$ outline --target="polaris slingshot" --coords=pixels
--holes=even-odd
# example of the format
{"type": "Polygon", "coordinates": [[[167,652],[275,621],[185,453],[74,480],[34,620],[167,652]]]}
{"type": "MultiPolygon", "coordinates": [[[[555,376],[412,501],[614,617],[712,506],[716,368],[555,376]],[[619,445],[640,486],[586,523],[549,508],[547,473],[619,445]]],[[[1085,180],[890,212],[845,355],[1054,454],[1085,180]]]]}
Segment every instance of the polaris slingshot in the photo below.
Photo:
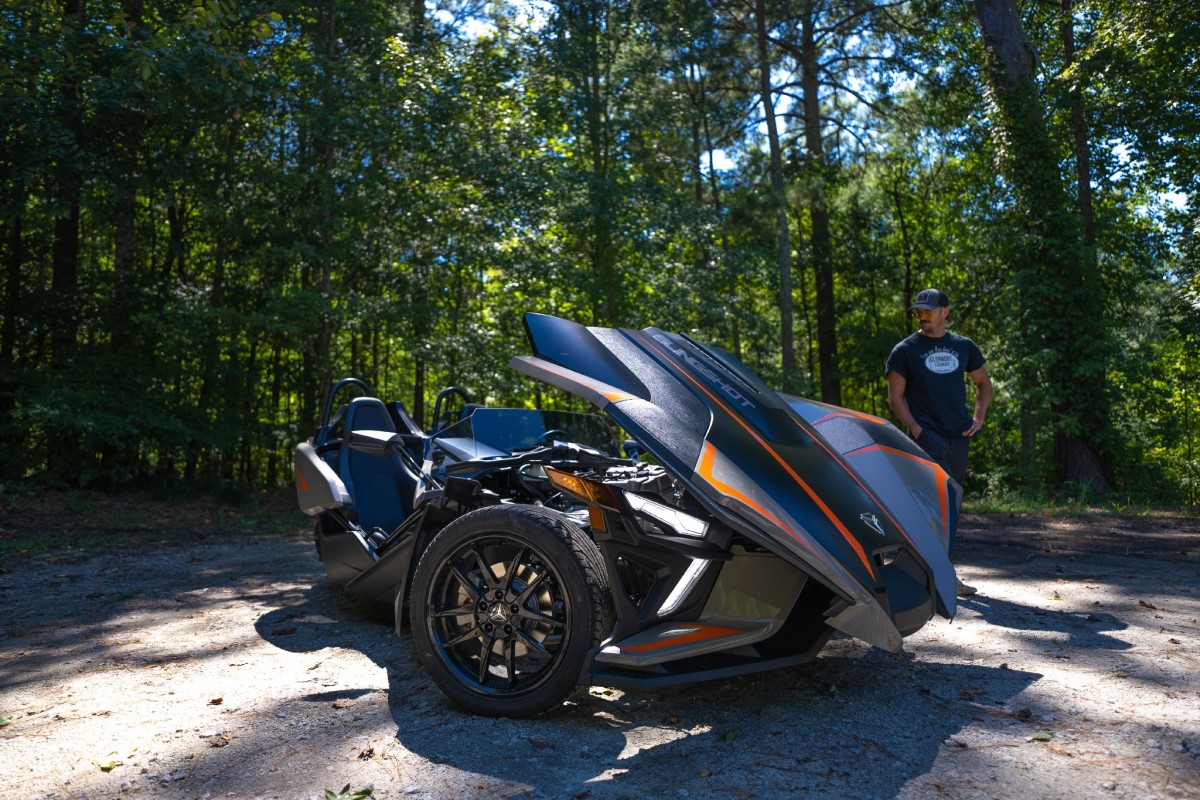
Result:
{"type": "Polygon", "coordinates": [[[492,408],[467,403],[462,389],[449,388],[436,400],[434,429],[423,431],[398,402],[384,403],[356,378],[342,381],[330,392],[317,433],[295,451],[299,507],[316,518],[317,549],[332,584],[350,594],[394,604],[398,633],[407,607],[415,651],[432,678],[453,701],[478,714],[517,717],[536,715],[556,706],[579,684],[641,688],[732,676],[811,661],[837,630],[891,652],[932,617],[954,615],[956,577],[945,547],[957,521],[961,488],[901,432],[883,419],[775,392],[729,354],[663,330],[602,329],[530,312],[523,320],[534,355],[513,357],[512,368],[585,399],[603,414],[492,408]],[[352,388],[360,394],[334,412],[334,397],[352,388]],[[622,454],[613,429],[632,437],[622,454]]]}

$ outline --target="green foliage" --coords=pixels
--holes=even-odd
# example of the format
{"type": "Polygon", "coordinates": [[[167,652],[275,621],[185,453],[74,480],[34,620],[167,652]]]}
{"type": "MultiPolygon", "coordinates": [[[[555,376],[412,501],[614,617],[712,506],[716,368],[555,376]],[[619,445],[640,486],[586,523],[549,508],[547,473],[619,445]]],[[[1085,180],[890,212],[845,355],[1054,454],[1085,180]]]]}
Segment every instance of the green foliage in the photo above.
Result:
{"type": "MultiPolygon", "coordinates": [[[[904,304],[929,284],[952,294],[954,327],[982,345],[998,392],[986,428],[973,445],[968,495],[1065,497],[1059,458],[1064,437],[1083,437],[1107,458],[1115,495],[1133,502],[1195,502],[1200,490],[1197,340],[1200,282],[1199,171],[1198,26],[1184,1],[1091,0],[1074,5],[1075,53],[1070,63],[1061,40],[1061,5],[1029,6],[1022,20],[1041,63],[1027,95],[1004,96],[992,84],[970,3],[825,4],[817,146],[804,135],[800,85],[778,85],[790,237],[797,370],[782,374],[777,223],[760,120],[750,14],[720,3],[557,2],[542,20],[525,19],[517,5],[495,4],[481,17],[419,16],[421,4],[165,0],[158,3],[4,3],[0,65],[0,365],[0,474],[6,482],[38,476],[57,486],[274,486],[289,482],[292,448],[311,432],[326,390],[339,377],[357,375],[422,418],[443,385],[462,385],[487,404],[575,403],[506,369],[509,356],[526,350],[519,315],[532,309],[591,323],[676,329],[730,350],[771,383],[820,393],[818,308],[830,301],[843,403],[887,416],[882,366],[892,345],[911,330],[904,304]],[[1082,97],[1093,155],[1094,242],[1085,241],[1073,175],[1072,104],[1082,97]],[[818,266],[832,271],[832,301],[817,294],[818,266]],[[816,208],[828,209],[829,239],[819,237],[816,208]],[[1037,108],[1044,127],[1024,129],[1021,116],[1037,108]],[[1190,198],[1191,205],[1166,204],[1164,190],[1190,198]]],[[[769,4],[774,75],[799,72],[805,5],[769,4]]]]}

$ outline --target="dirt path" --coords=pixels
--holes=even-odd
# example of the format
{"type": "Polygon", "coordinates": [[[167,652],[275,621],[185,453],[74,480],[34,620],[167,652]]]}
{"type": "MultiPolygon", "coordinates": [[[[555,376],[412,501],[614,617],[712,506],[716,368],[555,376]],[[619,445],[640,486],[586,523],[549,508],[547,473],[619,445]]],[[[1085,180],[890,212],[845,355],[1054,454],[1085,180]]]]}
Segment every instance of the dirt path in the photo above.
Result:
{"type": "Polygon", "coordinates": [[[379,798],[902,797],[1200,798],[1200,519],[1094,517],[1075,519],[988,517],[964,520],[961,574],[981,589],[950,623],[936,618],[895,656],[839,638],[812,665],[650,694],[585,689],[555,713],[534,721],[488,720],[460,713],[427,681],[412,653],[409,635],[395,636],[387,610],[368,607],[329,591],[305,530],[272,538],[213,533],[101,557],[47,562],[21,560],[0,569],[0,798],[323,798],[325,789],[372,787],[379,798]]]}

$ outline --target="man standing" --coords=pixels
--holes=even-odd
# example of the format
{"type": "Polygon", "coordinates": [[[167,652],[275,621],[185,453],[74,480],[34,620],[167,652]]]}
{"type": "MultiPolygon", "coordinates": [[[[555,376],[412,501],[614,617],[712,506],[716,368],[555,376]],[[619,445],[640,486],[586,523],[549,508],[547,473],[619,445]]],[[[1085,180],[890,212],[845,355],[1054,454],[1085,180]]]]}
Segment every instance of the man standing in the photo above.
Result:
{"type": "MultiPolygon", "coordinates": [[[[970,340],[946,329],[950,308],[948,295],[937,289],[927,289],[920,292],[910,310],[918,320],[919,330],[902,340],[893,348],[886,365],[889,406],[921,448],[958,483],[962,485],[966,473],[970,438],[981,429],[992,398],[992,389],[981,350],[970,340]],[[973,414],[967,415],[965,375],[969,375],[976,387],[973,414]]],[[[957,587],[959,597],[974,594],[976,589],[959,581],[957,587]]],[[[953,537],[949,543],[951,559],[955,553],[953,537]]]]}

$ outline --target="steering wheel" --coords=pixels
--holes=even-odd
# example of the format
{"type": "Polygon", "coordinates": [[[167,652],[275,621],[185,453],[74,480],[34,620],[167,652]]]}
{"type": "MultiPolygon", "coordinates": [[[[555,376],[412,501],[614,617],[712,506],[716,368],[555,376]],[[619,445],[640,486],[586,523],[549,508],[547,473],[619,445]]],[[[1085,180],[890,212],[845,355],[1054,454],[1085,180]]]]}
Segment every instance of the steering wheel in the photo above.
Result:
{"type": "Polygon", "coordinates": [[[557,436],[566,437],[567,433],[561,429],[551,429],[546,431],[542,434],[534,441],[533,446],[543,445],[551,441],[553,437],[557,436]]]}

